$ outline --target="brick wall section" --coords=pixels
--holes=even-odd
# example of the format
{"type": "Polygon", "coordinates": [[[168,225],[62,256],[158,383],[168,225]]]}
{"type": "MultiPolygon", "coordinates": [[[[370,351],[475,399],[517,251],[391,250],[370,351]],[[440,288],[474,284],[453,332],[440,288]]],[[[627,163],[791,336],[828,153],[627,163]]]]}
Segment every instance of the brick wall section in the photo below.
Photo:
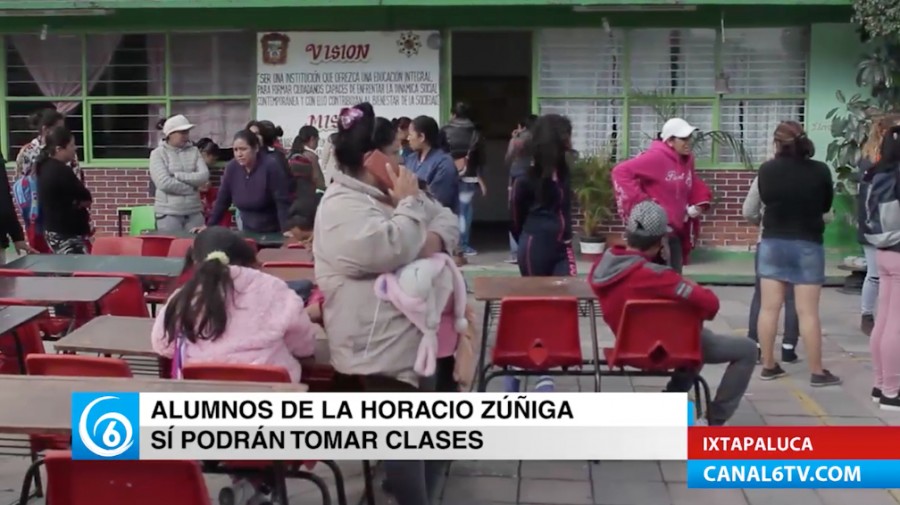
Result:
{"type": "MultiPolygon", "coordinates": [[[[745,223],[741,215],[741,206],[747,190],[754,176],[754,172],[734,170],[710,170],[699,172],[700,177],[711,187],[715,201],[711,212],[703,218],[700,241],[701,247],[725,247],[731,249],[747,250],[757,242],[757,229],[745,223]]],[[[131,169],[85,169],[86,184],[92,192],[94,200],[92,215],[99,235],[111,235],[116,233],[116,208],[151,204],[152,200],[148,195],[149,175],[147,169],[135,168],[131,169]]],[[[603,225],[599,231],[603,234],[619,234],[622,230],[619,220],[615,218],[615,225],[603,225]]],[[[581,219],[576,217],[576,224],[580,226],[581,219]]],[[[218,179],[218,172],[213,178],[218,179]]]]}
{"type": "MultiPolygon", "coordinates": [[[[701,228],[700,247],[712,247],[739,250],[748,250],[757,243],[758,229],[746,223],[741,214],[742,204],[755,172],[736,170],[705,170],[697,173],[709,186],[713,194],[714,201],[711,211],[703,217],[701,228]]],[[[614,217],[614,224],[601,226],[600,234],[619,234],[623,231],[619,218],[614,217]]]]}

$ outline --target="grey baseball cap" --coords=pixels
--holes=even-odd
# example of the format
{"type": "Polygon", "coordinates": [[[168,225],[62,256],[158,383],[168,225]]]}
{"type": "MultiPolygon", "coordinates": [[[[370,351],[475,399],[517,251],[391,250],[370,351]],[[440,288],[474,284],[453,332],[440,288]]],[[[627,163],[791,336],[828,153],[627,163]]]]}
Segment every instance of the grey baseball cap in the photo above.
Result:
{"type": "Polygon", "coordinates": [[[660,205],[650,200],[646,200],[635,205],[632,209],[626,224],[626,233],[647,237],[664,237],[668,232],[668,218],[666,213],[660,205]]]}

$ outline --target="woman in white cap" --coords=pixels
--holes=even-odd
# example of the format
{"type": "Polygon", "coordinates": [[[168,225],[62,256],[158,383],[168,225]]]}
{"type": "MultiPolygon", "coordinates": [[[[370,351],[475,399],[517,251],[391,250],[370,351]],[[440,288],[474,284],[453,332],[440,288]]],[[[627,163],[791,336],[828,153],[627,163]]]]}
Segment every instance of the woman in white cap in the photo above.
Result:
{"type": "Polygon", "coordinates": [[[149,164],[150,175],[155,187],[155,199],[154,208],[157,230],[166,233],[188,232],[204,225],[203,206],[199,190],[209,181],[209,170],[199,150],[190,142],[189,133],[193,126],[185,116],[179,114],[166,119],[161,126],[163,134],[163,142],[151,152],[149,164]]]}
{"type": "Polygon", "coordinates": [[[692,151],[692,138],[698,129],[681,118],[672,118],[665,123],[658,139],[652,142],[645,152],[616,166],[612,172],[612,180],[615,188],[619,215],[625,220],[634,206],[641,201],[653,200],[666,210],[669,220],[670,233],[666,243],[665,260],[673,269],[680,273],[693,246],[694,239],[698,233],[699,217],[710,207],[711,193],[707,186],[696,174],[694,158],[692,151]]]}

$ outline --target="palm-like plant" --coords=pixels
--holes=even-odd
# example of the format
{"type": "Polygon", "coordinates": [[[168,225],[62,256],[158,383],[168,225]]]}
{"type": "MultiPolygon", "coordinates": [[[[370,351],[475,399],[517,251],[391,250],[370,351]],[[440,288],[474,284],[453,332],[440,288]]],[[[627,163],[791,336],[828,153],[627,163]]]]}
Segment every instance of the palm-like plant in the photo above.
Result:
{"type": "Polygon", "coordinates": [[[611,149],[607,148],[598,152],[580,156],[574,163],[572,169],[572,183],[573,193],[579,205],[583,218],[583,237],[593,238],[593,233],[612,213],[615,195],[611,179],[611,173],[615,163],[611,149]]]}
{"type": "MultiPolygon", "coordinates": [[[[680,117],[693,124],[689,114],[683,102],[679,102],[675,95],[668,93],[655,91],[646,93],[638,93],[635,98],[636,103],[647,105],[652,108],[657,117],[657,132],[661,129],[664,123],[671,118],[680,117]]],[[[742,165],[749,170],[754,168],[753,162],[743,143],[731,134],[721,130],[695,132],[693,139],[695,149],[704,150],[711,144],[732,150],[742,165]]],[[[654,131],[653,135],[644,133],[648,140],[656,139],[654,131]]]]}

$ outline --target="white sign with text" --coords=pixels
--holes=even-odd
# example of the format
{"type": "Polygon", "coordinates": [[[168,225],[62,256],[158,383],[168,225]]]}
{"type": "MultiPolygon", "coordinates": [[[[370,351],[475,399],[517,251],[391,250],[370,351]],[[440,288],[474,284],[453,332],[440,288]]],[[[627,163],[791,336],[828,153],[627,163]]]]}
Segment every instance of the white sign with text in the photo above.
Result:
{"type": "Polygon", "coordinates": [[[285,133],[284,141],[287,146],[303,125],[312,125],[319,129],[322,136],[336,129],[338,115],[341,109],[366,101],[372,104],[377,115],[391,119],[403,116],[429,115],[438,118],[440,111],[440,33],[431,31],[400,31],[394,32],[271,32],[259,34],[256,118],[269,120],[282,127],[285,133]]]}

